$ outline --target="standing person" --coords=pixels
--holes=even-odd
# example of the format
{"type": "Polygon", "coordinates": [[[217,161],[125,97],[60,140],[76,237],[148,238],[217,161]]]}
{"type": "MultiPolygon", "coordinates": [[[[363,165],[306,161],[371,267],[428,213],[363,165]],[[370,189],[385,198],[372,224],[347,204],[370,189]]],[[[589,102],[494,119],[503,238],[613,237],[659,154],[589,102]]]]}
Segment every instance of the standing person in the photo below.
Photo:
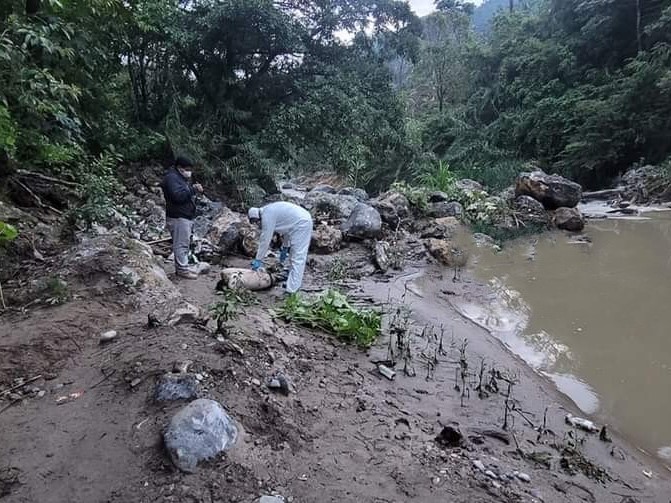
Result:
{"type": "Polygon", "coordinates": [[[194,163],[186,157],[177,157],[173,166],[166,172],[161,185],[166,203],[166,223],[172,238],[172,247],[174,256],[176,276],[195,280],[199,274],[189,266],[189,253],[194,220],[196,215],[196,206],[195,199],[196,195],[203,192],[201,184],[191,184],[192,171],[194,167],[194,163]]]}
{"type": "Polygon", "coordinates": [[[301,207],[288,202],[275,202],[260,208],[249,208],[248,215],[251,222],[260,222],[261,232],[258,251],[255,259],[252,263],[252,269],[256,271],[262,267],[264,259],[267,253],[274,233],[276,232],[282,236],[282,246],[280,254],[280,262],[284,264],[285,258],[290,258],[290,270],[286,284],[286,292],[291,294],[299,290],[302,283],[312,232],[313,223],[310,213],[301,207]]]}

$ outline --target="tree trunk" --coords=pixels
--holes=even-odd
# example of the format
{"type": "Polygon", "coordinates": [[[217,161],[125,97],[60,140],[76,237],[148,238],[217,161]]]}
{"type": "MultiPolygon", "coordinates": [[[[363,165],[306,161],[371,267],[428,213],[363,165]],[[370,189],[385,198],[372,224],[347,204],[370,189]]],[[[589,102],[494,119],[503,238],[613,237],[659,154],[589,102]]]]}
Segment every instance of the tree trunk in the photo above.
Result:
{"type": "Polygon", "coordinates": [[[514,0],[510,0],[509,3],[510,14],[511,13],[513,13],[514,9],[514,0]]]}
{"type": "Polygon", "coordinates": [[[636,30],[638,50],[639,54],[643,50],[642,46],[641,25],[641,0],[636,0],[636,8],[637,12],[636,19],[636,30]]]}
{"type": "Polygon", "coordinates": [[[40,9],[41,0],[26,0],[25,5],[25,11],[27,16],[32,16],[37,15],[40,9]]]}

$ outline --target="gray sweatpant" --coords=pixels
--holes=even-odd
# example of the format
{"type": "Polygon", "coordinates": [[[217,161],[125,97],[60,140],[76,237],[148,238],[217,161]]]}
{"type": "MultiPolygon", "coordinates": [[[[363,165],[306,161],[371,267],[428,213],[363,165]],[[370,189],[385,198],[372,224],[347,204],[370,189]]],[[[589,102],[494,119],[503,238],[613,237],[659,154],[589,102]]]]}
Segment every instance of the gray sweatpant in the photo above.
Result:
{"type": "Polygon", "coordinates": [[[190,270],[188,258],[190,249],[190,244],[194,221],[183,218],[167,218],[166,224],[172,238],[172,247],[174,255],[175,267],[175,271],[186,271],[190,270]]]}

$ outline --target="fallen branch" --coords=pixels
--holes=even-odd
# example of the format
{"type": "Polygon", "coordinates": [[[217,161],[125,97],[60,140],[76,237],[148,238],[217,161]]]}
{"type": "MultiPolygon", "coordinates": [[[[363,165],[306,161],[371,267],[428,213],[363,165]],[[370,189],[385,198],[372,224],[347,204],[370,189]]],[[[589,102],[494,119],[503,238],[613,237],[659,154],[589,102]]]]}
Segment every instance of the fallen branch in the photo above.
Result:
{"type": "Polygon", "coordinates": [[[69,187],[77,188],[81,188],[83,186],[81,184],[76,182],[72,182],[49,176],[34,172],[21,169],[16,170],[16,175],[35,178],[46,181],[69,187]]]}
{"type": "Polygon", "coordinates": [[[41,209],[47,209],[59,215],[63,214],[61,211],[47,204],[43,203],[40,197],[36,194],[26,185],[20,181],[16,179],[16,184],[28,193],[28,194],[36,203],[41,209]]]}
{"type": "Polygon", "coordinates": [[[14,386],[5,390],[1,392],[0,391],[0,396],[3,396],[23,387],[30,383],[42,378],[42,374],[37,376],[33,377],[22,383],[14,386]]]}
{"type": "Polygon", "coordinates": [[[606,200],[611,199],[614,197],[623,195],[625,189],[621,188],[616,188],[612,189],[608,189],[590,192],[584,192],[582,195],[582,201],[597,200],[606,200]]]}
{"type": "Polygon", "coordinates": [[[171,236],[166,238],[164,238],[152,241],[146,242],[144,243],[151,246],[152,245],[160,244],[162,243],[166,243],[172,240],[171,236]]]}

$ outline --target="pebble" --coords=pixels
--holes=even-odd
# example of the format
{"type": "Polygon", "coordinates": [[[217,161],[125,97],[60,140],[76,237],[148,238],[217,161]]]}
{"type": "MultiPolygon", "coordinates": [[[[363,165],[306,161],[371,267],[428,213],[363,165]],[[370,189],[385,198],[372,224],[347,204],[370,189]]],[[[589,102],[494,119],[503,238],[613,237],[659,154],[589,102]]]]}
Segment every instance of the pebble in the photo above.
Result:
{"type": "Polygon", "coordinates": [[[434,477],[432,481],[434,485],[438,485],[439,484],[441,480],[440,477],[434,477]]]}
{"type": "Polygon", "coordinates": [[[525,473],[521,472],[520,472],[516,474],[516,477],[520,480],[524,482],[529,483],[531,482],[531,479],[529,475],[525,473]]]}
{"type": "Polygon", "coordinates": [[[281,497],[273,496],[262,496],[255,502],[258,503],[284,503],[285,500],[281,497]]]}
{"type": "Polygon", "coordinates": [[[45,396],[46,392],[45,390],[40,390],[37,394],[38,397],[41,398],[45,396]]]}
{"type": "Polygon", "coordinates": [[[260,386],[261,385],[261,381],[258,379],[255,378],[251,380],[251,383],[256,386],[260,386]]]}
{"type": "Polygon", "coordinates": [[[485,473],[485,475],[493,479],[498,479],[498,477],[495,473],[490,470],[486,470],[485,473]]]}
{"type": "Polygon", "coordinates": [[[473,460],[473,466],[479,470],[483,472],[485,472],[486,469],[484,464],[483,462],[479,460],[475,460],[474,462],[473,460]]]}
{"type": "Polygon", "coordinates": [[[204,378],[203,374],[197,373],[196,372],[195,377],[198,381],[202,381],[204,378]]]}
{"type": "Polygon", "coordinates": [[[497,488],[495,489],[500,489],[502,486],[499,482],[493,481],[492,482],[493,487],[497,488]]]}
{"type": "Polygon", "coordinates": [[[112,330],[104,332],[100,336],[100,342],[102,343],[110,341],[116,338],[118,334],[116,330],[112,330]]]}
{"type": "Polygon", "coordinates": [[[186,350],[188,347],[189,346],[185,343],[183,343],[182,345],[181,343],[181,348],[182,350],[186,350]]]}

